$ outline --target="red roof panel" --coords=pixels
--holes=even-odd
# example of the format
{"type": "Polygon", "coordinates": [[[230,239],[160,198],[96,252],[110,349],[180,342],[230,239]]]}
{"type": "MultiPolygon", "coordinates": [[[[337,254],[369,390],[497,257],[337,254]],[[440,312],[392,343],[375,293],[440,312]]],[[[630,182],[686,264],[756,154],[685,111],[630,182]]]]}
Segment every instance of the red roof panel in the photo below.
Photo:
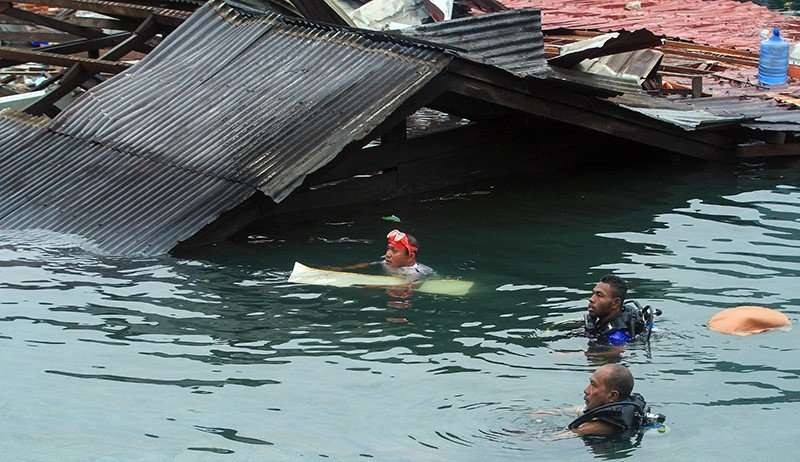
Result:
{"type": "Polygon", "coordinates": [[[733,0],[656,0],[633,2],[622,0],[574,0],[567,2],[560,0],[499,0],[508,8],[537,8],[542,10],[542,27],[544,31],[560,28],[601,30],[602,31],[647,29],[659,35],[687,40],[702,44],[757,52],[760,42],[759,31],[779,25],[784,36],[794,42],[800,41],[800,18],[786,16],[750,2],[741,3],[733,0]],[[637,3],[641,6],[638,10],[625,5],[637,3]]]}

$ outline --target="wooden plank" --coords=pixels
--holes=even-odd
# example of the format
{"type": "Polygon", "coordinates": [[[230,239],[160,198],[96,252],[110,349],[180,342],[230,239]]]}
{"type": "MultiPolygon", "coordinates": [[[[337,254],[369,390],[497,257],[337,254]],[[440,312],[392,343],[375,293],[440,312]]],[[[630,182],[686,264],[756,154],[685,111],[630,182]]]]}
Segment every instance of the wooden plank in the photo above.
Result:
{"type": "Polygon", "coordinates": [[[21,63],[34,62],[66,67],[74,65],[79,65],[92,73],[97,72],[104,72],[114,74],[124,71],[130,66],[128,64],[98,59],[93,59],[61,55],[59,54],[26,50],[10,47],[0,47],[0,59],[21,63]]]}
{"type": "Polygon", "coordinates": [[[77,64],[74,64],[63,76],[61,85],[60,86],[32,105],[25,109],[26,113],[36,116],[44,114],[53,117],[58,114],[58,109],[53,104],[76,88],[92,74],[90,73],[77,64]]]}
{"type": "MultiPolygon", "coordinates": [[[[67,18],[62,18],[63,21],[79,26],[97,29],[104,29],[116,31],[133,31],[138,25],[138,21],[112,19],[92,18],[85,18],[72,16],[67,18]]],[[[29,24],[28,22],[0,15],[0,24],[15,25],[25,25],[29,24]]]]}
{"type": "Polygon", "coordinates": [[[524,82],[514,81],[501,74],[496,74],[491,70],[455,61],[448,69],[448,84],[451,91],[460,95],[491,102],[541,117],[590,129],[645,144],[695,157],[710,159],[727,159],[733,157],[733,142],[731,138],[716,133],[702,132],[687,132],[677,127],[633,113],[601,99],[572,92],[565,92],[552,82],[531,80],[524,82]]]}
{"type": "Polygon", "coordinates": [[[130,36],[110,50],[109,50],[100,57],[101,60],[107,60],[111,61],[120,59],[130,52],[144,46],[145,42],[154,36],[158,31],[155,15],[150,14],[130,36]]]}
{"type": "Polygon", "coordinates": [[[7,7],[3,12],[4,15],[63,32],[80,37],[91,38],[96,38],[107,35],[95,29],[76,25],[47,16],[40,15],[24,10],[12,7],[7,7]]]}
{"type": "Polygon", "coordinates": [[[494,139],[511,133],[516,125],[512,123],[504,124],[487,123],[457,128],[409,140],[405,144],[385,145],[362,149],[349,149],[340,153],[334,161],[308,177],[304,184],[309,185],[316,185],[353,177],[354,175],[363,174],[396,168],[402,163],[406,163],[421,159],[445,154],[451,151],[460,151],[466,147],[481,143],[487,139],[494,139]]]}
{"type": "Polygon", "coordinates": [[[156,15],[158,24],[176,26],[180,24],[191,15],[191,12],[187,11],[146,6],[128,3],[99,0],[28,0],[27,3],[78,10],[93,11],[112,16],[117,16],[133,18],[145,18],[152,14],[156,15]]]}
{"type": "MultiPolygon", "coordinates": [[[[401,277],[390,275],[380,275],[318,269],[295,262],[291,273],[288,282],[292,283],[339,287],[406,287],[413,282],[401,277]]],[[[437,277],[415,281],[414,290],[418,292],[454,296],[465,296],[474,285],[472,281],[449,279],[441,279],[437,277]]]]}
{"type": "Polygon", "coordinates": [[[35,51],[63,54],[71,54],[84,52],[106,48],[114,46],[122,42],[132,35],[128,31],[91,39],[85,39],[73,40],[66,42],[39,48],[35,51]]]}
{"type": "Polygon", "coordinates": [[[740,158],[773,157],[800,156],[800,143],[773,144],[767,143],[751,145],[739,145],[736,149],[736,155],[740,158]]]}
{"type": "Polygon", "coordinates": [[[14,32],[4,31],[0,31],[0,40],[7,42],[31,42],[35,41],[52,42],[64,42],[77,39],[78,37],[68,34],[56,32],[36,31],[29,32],[27,31],[14,32]]]}

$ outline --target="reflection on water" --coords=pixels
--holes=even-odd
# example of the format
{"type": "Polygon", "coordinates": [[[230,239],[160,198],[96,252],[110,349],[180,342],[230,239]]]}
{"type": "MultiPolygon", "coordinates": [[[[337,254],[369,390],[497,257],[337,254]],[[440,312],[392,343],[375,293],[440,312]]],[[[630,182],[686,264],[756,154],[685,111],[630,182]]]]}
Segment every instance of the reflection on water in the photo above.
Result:
{"type": "Polygon", "coordinates": [[[275,229],[241,243],[222,244],[178,257],[123,259],[98,256],[82,240],[39,233],[4,233],[0,242],[0,342],[4,372],[4,451],[8,460],[290,460],[307,459],[454,460],[582,460],[588,457],[715,460],[723,449],[730,460],[786,459],[800,395],[796,332],[737,338],[710,333],[703,324],[719,308],[748,303],[777,307],[798,322],[797,274],[800,269],[800,191],[796,163],[715,167],[691,163],[684,166],[657,165],[626,170],[591,170],[533,184],[506,182],[362,209],[297,229],[275,229]],[[572,419],[567,416],[535,417],[534,410],[579,405],[590,370],[609,359],[587,356],[587,341],[573,335],[593,282],[609,271],[629,279],[636,299],[664,310],[649,345],[633,344],[617,359],[633,369],[639,391],[669,420],[670,433],[647,432],[641,440],[595,442],[549,437],[572,419]],[[320,267],[375,260],[382,252],[382,237],[394,224],[379,219],[391,213],[403,218],[400,227],[417,235],[422,243],[420,259],[443,275],[476,282],[471,294],[462,298],[417,293],[400,296],[384,290],[293,285],[285,282],[294,260],[320,267]]]}

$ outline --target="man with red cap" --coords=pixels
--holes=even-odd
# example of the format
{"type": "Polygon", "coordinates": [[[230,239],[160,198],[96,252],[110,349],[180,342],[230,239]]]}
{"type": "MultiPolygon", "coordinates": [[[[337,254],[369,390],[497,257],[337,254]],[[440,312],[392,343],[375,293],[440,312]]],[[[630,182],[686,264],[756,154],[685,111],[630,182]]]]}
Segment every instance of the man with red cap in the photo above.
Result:
{"type": "Polygon", "coordinates": [[[418,280],[432,275],[435,272],[429,267],[416,261],[419,245],[416,239],[411,235],[395,229],[389,232],[387,236],[387,247],[383,259],[380,263],[386,272],[398,276],[403,277],[411,281],[418,280]]]}

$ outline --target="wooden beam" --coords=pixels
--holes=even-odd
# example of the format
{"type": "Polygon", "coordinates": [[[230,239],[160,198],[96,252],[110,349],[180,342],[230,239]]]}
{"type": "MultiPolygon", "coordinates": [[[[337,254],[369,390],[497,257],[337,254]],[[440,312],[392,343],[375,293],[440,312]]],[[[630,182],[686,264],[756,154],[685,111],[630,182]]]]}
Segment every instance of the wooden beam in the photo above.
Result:
{"type": "MultiPolygon", "coordinates": [[[[75,25],[97,29],[105,29],[117,31],[133,31],[139,23],[128,20],[107,19],[97,18],[84,18],[72,16],[71,17],[61,18],[61,20],[75,25]]],[[[29,24],[28,22],[4,16],[0,12],[0,24],[13,25],[25,25],[29,24]]]]}
{"type": "Polygon", "coordinates": [[[688,132],[666,123],[651,119],[590,95],[582,95],[575,92],[566,92],[555,83],[536,79],[512,79],[500,72],[459,60],[453,62],[448,69],[448,87],[452,92],[468,97],[490,102],[544,118],[582,127],[645,144],[695,157],[710,159],[732,159],[734,154],[734,143],[731,138],[717,133],[695,131],[688,132]]]}
{"type": "Polygon", "coordinates": [[[66,67],[77,64],[91,72],[104,72],[114,74],[124,71],[130,66],[128,64],[98,59],[93,59],[61,55],[59,54],[26,50],[10,47],[0,47],[0,59],[21,63],[34,62],[66,67]]]}
{"type": "Polygon", "coordinates": [[[63,54],[71,54],[85,52],[92,50],[96,50],[115,46],[132,35],[128,32],[115,33],[117,34],[107,35],[102,37],[89,39],[80,39],[39,48],[35,51],[63,54]]]}
{"type": "Polygon", "coordinates": [[[192,14],[188,11],[147,6],[127,3],[99,0],[30,0],[25,3],[29,3],[54,7],[81,10],[92,11],[112,16],[118,16],[130,18],[145,18],[152,14],[156,15],[158,24],[174,26],[179,25],[192,14]]]}
{"type": "Polygon", "coordinates": [[[46,88],[53,83],[59,81],[63,77],[64,73],[59,73],[49,77],[42,82],[35,86],[31,91],[38,91],[42,90],[46,88]]]}
{"type": "Polygon", "coordinates": [[[3,14],[17,19],[64,32],[80,37],[91,38],[96,38],[107,35],[95,29],[76,25],[50,17],[36,14],[28,11],[19,9],[12,7],[6,7],[3,14]]]}
{"type": "Polygon", "coordinates": [[[0,41],[9,42],[30,42],[35,41],[58,42],[62,42],[74,40],[79,37],[68,34],[56,32],[36,31],[22,31],[18,32],[0,31],[0,41]]]}
{"type": "Polygon", "coordinates": [[[53,105],[59,100],[76,88],[92,74],[82,68],[80,64],[75,64],[66,72],[59,87],[52,91],[32,105],[25,109],[26,113],[36,116],[46,114],[52,118],[60,111],[53,105]]]}
{"type": "MultiPolygon", "coordinates": [[[[33,51],[63,54],[79,53],[91,50],[96,50],[102,48],[106,48],[116,45],[132,35],[127,32],[120,33],[106,36],[94,39],[85,39],[71,40],[67,42],[34,49],[33,51]]],[[[19,61],[0,60],[0,69],[7,67],[16,65],[19,61]]]]}
{"type": "Polygon", "coordinates": [[[772,157],[793,156],[800,156],[800,143],[773,144],[767,143],[759,143],[761,144],[749,145],[739,145],[736,149],[736,153],[739,158],[772,157]]]}
{"type": "Polygon", "coordinates": [[[153,37],[158,31],[155,15],[152,14],[147,17],[133,33],[123,41],[107,52],[100,57],[101,60],[115,61],[120,59],[130,52],[135,50],[144,45],[146,41],[153,37]]]}
{"type": "Polygon", "coordinates": [[[455,146],[461,146],[482,143],[489,139],[496,139],[502,137],[511,138],[515,123],[485,123],[456,128],[442,132],[416,138],[410,139],[404,144],[384,145],[373,148],[353,148],[347,149],[340,153],[334,161],[308,177],[304,184],[311,186],[353,177],[354,175],[370,173],[395,168],[402,163],[410,162],[439,153],[443,153],[455,146]]]}
{"type": "Polygon", "coordinates": [[[380,137],[391,130],[406,119],[407,117],[436,99],[446,90],[446,85],[440,74],[431,79],[428,83],[402,104],[389,116],[380,124],[373,129],[370,133],[361,139],[354,142],[347,146],[359,148],[380,137]]]}

